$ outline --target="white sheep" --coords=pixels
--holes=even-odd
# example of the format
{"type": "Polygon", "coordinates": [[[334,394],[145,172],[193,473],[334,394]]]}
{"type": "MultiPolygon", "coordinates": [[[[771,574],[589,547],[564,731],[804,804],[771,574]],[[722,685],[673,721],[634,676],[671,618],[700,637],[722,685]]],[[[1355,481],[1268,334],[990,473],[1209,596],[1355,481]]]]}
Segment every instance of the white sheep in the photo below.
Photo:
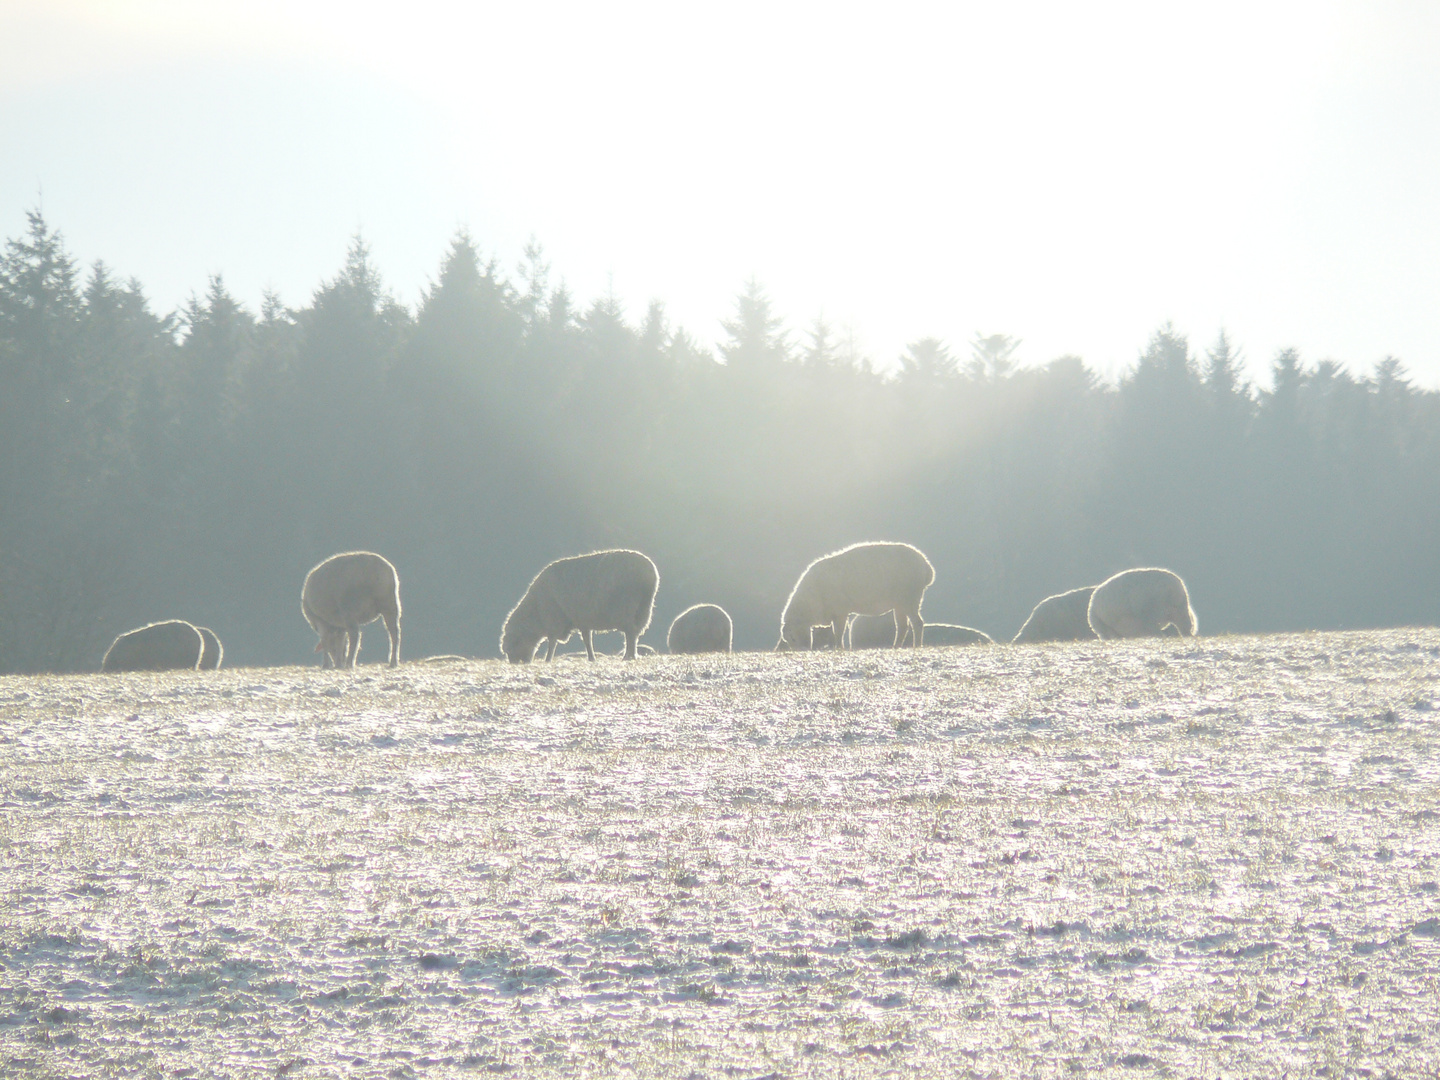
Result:
{"type": "Polygon", "coordinates": [[[1160,636],[1166,628],[1172,626],[1182,635],[1195,636],[1199,627],[1183,580],[1170,570],[1157,568],[1136,568],[1118,573],[1096,587],[1088,608],[1088,622],[1094,633],[1103,639],[1160,636]]]}
{"type": "Polygon", "coordinates": [[[378,618],[383,620],[389,640],[389,667],[396,667],[399,663],[401,610],[397,572],[390,562],[378,554],[356,551],[333,555],[314,567],[306,576],[302,589],[302,614],[320,637],[315,650],[324,654],[322,666],[354,668],[360,647],[362,626],[378,618]]]}
{"type": "Polygon", "coordinates": [[[639,637],[649,628],[659,577],[655,564],[641,552],[626,550],[607,550],[557,560],[544,567],[533,579],[521,599],[504,621],[500,642],[502,653],[513,663],[530,663],[540,642],[547,642],[546,661],[553,660],[556,646],[578,631],[585,644],[587,657],[594,661],[593,634],[597,631],[619,630],[625,634],[625,659],[635,659],[639,637]]]}
{"type": "Polygon", "coordinates": [[[101,670],[107,672],[178,670],[196,670],[199,666],[206,645],[201,633],[194,625],[182,620],[168,620],[153,623],[121,634],[114,640],[102,659],[101,670]]]}
{"type": "Polygon", "coordinates": [[[722,608],[713,604],[696,604],[677,615],[670,625],[667,635],[667,650],[673,654],[694,654],[732,651],[733,625],[730,615],[722,608]]]}
{"type": "Polygon", "coordinates": [[[813,648],[812,628],[829,625],[835,641],[843,645],[846,625],[851,614],[880,615],[893,610],[897,627],[903,619],[913,633],[913,645],[923,645],[924,624],[919,613],[925,589],[935,580],[933,566],[916,547],[901,543],[874,542],[857,544],[814,560],[800,576],[785,605],[777,650],[813,648]]]}
{"type": "Polygon", "coordinates": [[[1036,605],[1014,638],[1013,643],[1084,640],[1096,637],[1088,620],[1088,609],[1096,586],[1090,586],[1047,597],[1036,605]]]}

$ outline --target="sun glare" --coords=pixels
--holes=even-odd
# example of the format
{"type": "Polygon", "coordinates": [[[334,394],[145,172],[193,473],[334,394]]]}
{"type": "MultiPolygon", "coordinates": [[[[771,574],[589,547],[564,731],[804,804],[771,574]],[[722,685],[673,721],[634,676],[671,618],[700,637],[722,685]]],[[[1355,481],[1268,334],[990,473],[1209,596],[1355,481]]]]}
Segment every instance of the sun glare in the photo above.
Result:
{"type": "MultiPolygon", "coordinates": [[[[1403,183],[1406,171],[1381,167],[1438,121],[1408,106],[1399,80],[1422,68],[1437,18],[1420,7],[1324,4],[907,5],[880,12],[868,6],[735,4],[721,9],[657,5],[394,5],[263,1],[245,5],[71,2],[20,11],[31,37],[30,60],[11,66],[10,87],[99,77],[129,84],[176,71],[203,96],[227,80],[307,155],[296,189],[265,201],[319,199],[369,235],[402,296],[416,297],[451,229],[466,223],[509,265],[532,233],[582,296],[615,288],[632,310],[659,296],[678,318],[708,338],[740,282],[758,275],[797,326],[822,311],[853,324],[882,365],[924,333],[962,341],[979,329],[1023,336],[1030,363],[1074,351],[1108,372],[1128,363],[1151,328],[1168,319],[1204,338],[1226,325],[1260,360],[1287,343],[1366,364],[1391,351],[1440,375],[1440,331],[1381,288],[1362,312],[1345,305],[1368,290],[1347,275],[1352,267],[1407,267],[1397,296],[1434,279],[1399,221],[1375,213],[1374,187],[1403,183]],[[307,79],[384,116],[370,124],[307,91],[307,79]],[[1365,164],[1350,152],[1381,113],[1387,140],[1365,164]]],[[[323,238],[292,236],[292,250],[248,251],[240,239],[203,256],[251,290],[277,275],[286,292],[310,287],[329,267],[313,261],[323,238]]],[[[1424,236],[1440,226],[1426,190],[1403,191],[1424,236]]],[[[158,290],[171,289],[151,252],[135,261],[158,290]]],[[[6,179],[9,201],[25,198],[31,175],[6,179]]],[[[345,236],[325,235],[326,250],[338,251],[345,236]]],[[[40,178],[58,196],[60,178],[40,178]]]]}

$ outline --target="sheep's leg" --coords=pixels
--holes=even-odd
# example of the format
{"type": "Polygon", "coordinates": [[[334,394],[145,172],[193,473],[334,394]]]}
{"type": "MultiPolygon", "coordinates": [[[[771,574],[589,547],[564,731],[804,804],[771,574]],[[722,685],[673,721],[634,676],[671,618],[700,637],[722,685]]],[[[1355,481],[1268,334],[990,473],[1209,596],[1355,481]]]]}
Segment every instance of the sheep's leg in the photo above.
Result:
{"type": "Polygon", "coordinates": [[[631,660],[636,659],[638,643],[638,634],[628,631],[624,631],[625,639],[624,659],[631,660]]]}
{"type": "Polygon", "coordinates": [[[586,630],[582,632],[582,639],[584,643],[588,660],[592,662],[596,659],[593,647],[593,630],[586,630]]]}
{"type": "Polygon", "coordinates": [[[831,626],[837,651],[842,651],[848,648],[849,644],[846,640],[846,632],[848,625],[848,615],[832,620],[831,626]]]}
{"type": "Polygon", "coordinates": [[[358,624],[352,624],[346,627],[347,643],[345,662],[345,668],[354,668],[357,664],[361,641],[361,631],[358,624]]]}
{"type": "Polygon", "coordinates": [[[391,668],[396,668],[398,664],[400,645],[400,630],[398,616],[387,612],[384,617],[384,624],[386,629],[390,647],[388,663],[391,668]]]}
{"type": "Polygon", "coordinates": [[[911,644],[911,648],[919,648],[923,646],[924,624],[918,606],[915,610],[906,614],[913,637],[911,644]]]}
{"type": "Polygon", "coordinates": [[[545,660],[550,663],[553,659],[557,645],[557,639],[552,636],[542,639],[547,645],[545,656],[545,660]]]}

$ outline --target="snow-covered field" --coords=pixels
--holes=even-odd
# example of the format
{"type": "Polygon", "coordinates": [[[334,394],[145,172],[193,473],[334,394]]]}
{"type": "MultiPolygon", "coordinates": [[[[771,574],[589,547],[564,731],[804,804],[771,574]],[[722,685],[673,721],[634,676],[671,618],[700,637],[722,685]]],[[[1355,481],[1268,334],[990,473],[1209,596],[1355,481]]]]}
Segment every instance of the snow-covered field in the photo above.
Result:
{"type": "Polygon", "coordinates": [[[224,670],[209,674],[0,678],[0,1072],[5,1076],[276,1076],[615,1075],[736,1078],[821,1076],[1429,1076],[1440,1063],[1440,634],[1429,630],[837,654],[565,660],[522,668],[484,661],[339,673],[300,668],[224,670]]]}

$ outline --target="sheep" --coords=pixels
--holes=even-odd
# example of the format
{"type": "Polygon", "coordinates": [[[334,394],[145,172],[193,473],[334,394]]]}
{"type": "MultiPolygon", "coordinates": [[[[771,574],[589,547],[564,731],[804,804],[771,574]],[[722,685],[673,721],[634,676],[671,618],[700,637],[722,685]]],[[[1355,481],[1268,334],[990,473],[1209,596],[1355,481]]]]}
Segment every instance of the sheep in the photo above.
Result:
{"type": "Polygon", "coordinates": [[[1037,604],[1014,638],[1013,643],[1065,641],[1092,639],[1096,636],[1088,620],[1088,611],[1095,585],[1047,597],[1037,604]]]}
{"type": "Polygon", "coordinates": [[[597,631],[619,630],[625,634],[624,659],[635,659],[639,637],[649,628],[659,579],[658,571],[647,555],[631,550],[605,550],[553,561],[538,573],[503,623],[500,643],[502,652],[511,663],[529,663],[541,641],[547,642],[546,661],[553,661],[556,646],[578,631],[584,642],[588,659],[594,661],[593,634],[597,631]]]}
{"type": "MultiPolygon", "coordinates": [[[[850,649],[894,647],[899,630],[892,612],[881,616],[855,616],[849,622],[847,637],[850,649]]],[[[925,634],[927,645],[960,645],[993,644],[993,639],[982,631],[954,624],[925,622],[925,634]]],[[[834,635],[829,627],[821,627],[812,632],[817,648],[824,634],[827,641],[834,635]]],[[[908,626],[899,644],[912,639],[908,626]]]]}
{"type": "Polygon", "coordinates": [[[390,562],[378,554],[359,551],[334,554],[310,570],[302,587],[302,614],[319,636],[315,651],[323,653],[322,666],[354,668],[361,643],[361,626],[378,618],[383,620],[389,640],[389,666],[395,668],[399,663],[401,607],[397,572],[390,562]]]}
{"type": "Polygon", "coordinates": [[[213,631],[206,627],[196,626],[197,631],[201,634],[204,644],[202,655],[199,665],[199,670],[214,670],[220,668],[223,658],[223,645],[213,631]]]}
{"type": "Polygon", "coordinates": [[[814,560],[800,576],[785,605],[777,651],[813,647],[812,628],[829,624],[838,647],[843,647],[846,624],[851,614],[878,615],[893,610],[897,628],[903,618],[914,633],[913,646],[923,645],[924,624],[919,613],[925,589],[934,581],[934,569],[924,554],[910,544],[875,542],[854,545],[814,560]]]}
{"type": "Polygon", "coordinates": [[[1179,576],[1169,570],[1157,568],[1136,568],[1118,573],[1096,587],[1088,608],[1088,622],[1094,633],[1102,639],[1124,638],[1161,635],[1167,626],[1172,626],[1182,635],[1195,636],[1198,626],[1185,584],[1179,576]]]}
{"type": "Polygon", "coordinates": [[[667,635],[667,650],[673,654],[693,654],[732,651],[733,625],[731,618],[723,608],[713,604],[696,604],[677,615],[670,625],[667,635]]]}
{"type": "Polygon", "coordinates": [[[182,620],[168,620],[149,624],[118,635],[102,658],[101,670],[107,672],[194,670],[198,668],[205,650],[205,642],[199,630],[191,624],[182,620]]]}

